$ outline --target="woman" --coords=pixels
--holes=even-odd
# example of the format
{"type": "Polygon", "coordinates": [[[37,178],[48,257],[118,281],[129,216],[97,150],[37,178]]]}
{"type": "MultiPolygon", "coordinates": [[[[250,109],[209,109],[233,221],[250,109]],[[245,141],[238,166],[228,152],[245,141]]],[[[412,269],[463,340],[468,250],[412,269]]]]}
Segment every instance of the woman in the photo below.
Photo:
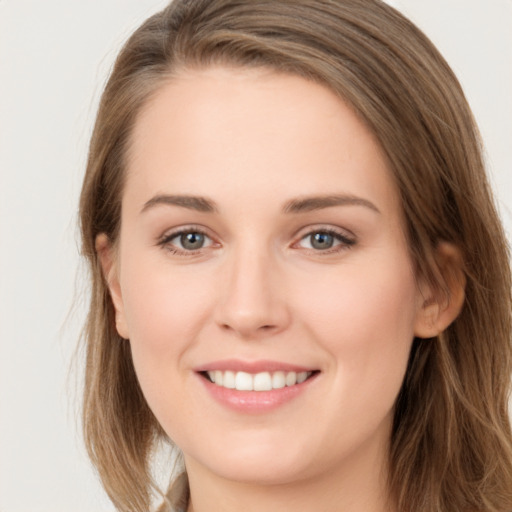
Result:
{"type": "Polygon", "coordinates": [[[151,458],[160,440],[178,447],[185,466],[174,473],[161,509],[207,510],[506,511],[512,509],[512,441],[507,406],[511,369],[511,279],[506,245],[483,169],[478,132],[458,82],[444,60],[421,32],[394,10],[377,0],[281,1],[178,0],[145,22],[132,36],[120,54],[103,95],[92,139],[80,205],[84,253],[92,266],[92,299],[85,335],[87,346],[84,422],[86,445],[117,510],[149,510],[156,489],[151,476],[151,458]]]}

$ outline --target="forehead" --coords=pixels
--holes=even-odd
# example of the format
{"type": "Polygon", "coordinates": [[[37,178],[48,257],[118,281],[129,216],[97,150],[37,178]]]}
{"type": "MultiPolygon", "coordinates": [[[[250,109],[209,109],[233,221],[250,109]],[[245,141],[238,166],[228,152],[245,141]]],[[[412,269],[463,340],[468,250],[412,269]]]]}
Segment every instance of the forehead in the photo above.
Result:
{"type": "Polygon", "coordinates": [[[392,177],[382,150],[375,137],[353,111],[327,87],[296,76],[263,69],[213,68],[184,71],[162,86],[140,112],[132,134],[128,160],[127,196],[137,195],[139,203],[144,195],[174,191],[185,194],[224,195],[236,191],[241,200],[263,200],[269,196],[269,190],[293,197],[308,194],[343,193],[363,193],[388,203],[397,203],[397,195],[392,177]]]}

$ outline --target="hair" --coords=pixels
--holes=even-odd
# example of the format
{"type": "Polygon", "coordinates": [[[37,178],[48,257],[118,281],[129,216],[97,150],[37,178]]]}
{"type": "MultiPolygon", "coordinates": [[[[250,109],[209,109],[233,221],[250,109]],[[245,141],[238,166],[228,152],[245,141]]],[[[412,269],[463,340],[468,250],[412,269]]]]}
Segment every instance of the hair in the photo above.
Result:
{"type": "MultiPolygon", "coordinates": [[[[84,331],[86,354],[83,419],[86,447],[108,494],[119,511],[149,511],[155,488],[151,474],[151,455],[158,440],[166,437],[143,397],[132,363],[130,345],[116,333],[114,309],[94,245],[97,235],[104,232],[114,245],[119,235],[124,174],[131,133],[138,114],[153,94],[183,70],[218,65],[267,68],[321,83],[339,95],[377,137],[387,157],[402,203],[411,255],[418,274],[440,290],[447,290],[436,260],[436,248],[442,240],[454,244],[462,255],[466,286],[464,307],[455,321],[439,336],[426,340],[414,339],[405,379],[396,402],[389,457],[389,487],[400,512],[472,511],[509,512],[512,508],[512,437],[507,405],[512,371],[511,336],[512,286],[507,245],[484,170],[479,133],[459,83],[444,59],[424,34],[397,11],[378,0],[177,0],[144,22],[129,39],[119,55],[102,96],[91,143],[80,203],[80,215],[83,252],[90,266],[92,288],[89,313],[84,331]]],[[[170,502],[177,496],[170,487],[170,502]]]]}

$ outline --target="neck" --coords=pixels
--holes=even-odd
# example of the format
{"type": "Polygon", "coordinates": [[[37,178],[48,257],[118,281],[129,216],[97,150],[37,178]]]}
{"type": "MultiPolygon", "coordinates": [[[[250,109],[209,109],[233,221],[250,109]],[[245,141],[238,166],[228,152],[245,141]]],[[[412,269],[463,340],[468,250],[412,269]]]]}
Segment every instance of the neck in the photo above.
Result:
{"type": "Polygon", "coordinates": [[[314,509],[326,512],[392,512],[396,510],[390,499],[387,484],[388,465],[387,450],[379,450],[378,457],[373,447],[368,447],[367,457],[361,456],[361,452],[345,460],[343,464],[292,482],[265,484],[250,482],[243,482],[225,478],[214,473],[192,458],[185,456],[190,485],[190,504],[187,512],[231,512],[243,510],[247,512],[259,512],[263,510],[270,512],[309,512],[314,509]]]}

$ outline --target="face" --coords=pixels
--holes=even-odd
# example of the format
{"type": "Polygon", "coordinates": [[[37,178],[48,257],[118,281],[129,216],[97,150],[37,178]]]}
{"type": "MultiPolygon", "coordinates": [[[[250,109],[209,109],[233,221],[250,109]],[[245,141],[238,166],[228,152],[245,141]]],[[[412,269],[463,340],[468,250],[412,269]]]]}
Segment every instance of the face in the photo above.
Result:
{"type": "Polygon", "coordinates": [[[169,437],[183,450],[187,466],[229,479],[270,483],[295,481],[376,464],[387,450],[394,403],[403,379],[413,337],[422,321],[423,302],[410,260],[398,194],[380,146],[359,118],[327,88],[297,77],[265,71],[214,68],[184,72],[162,87],[139,114],[130,146],[119,246],[106,257],[114,266],[109,282],[117,313],[117,330],[131,345],[136,372],[147,402],[169,437]]]}

